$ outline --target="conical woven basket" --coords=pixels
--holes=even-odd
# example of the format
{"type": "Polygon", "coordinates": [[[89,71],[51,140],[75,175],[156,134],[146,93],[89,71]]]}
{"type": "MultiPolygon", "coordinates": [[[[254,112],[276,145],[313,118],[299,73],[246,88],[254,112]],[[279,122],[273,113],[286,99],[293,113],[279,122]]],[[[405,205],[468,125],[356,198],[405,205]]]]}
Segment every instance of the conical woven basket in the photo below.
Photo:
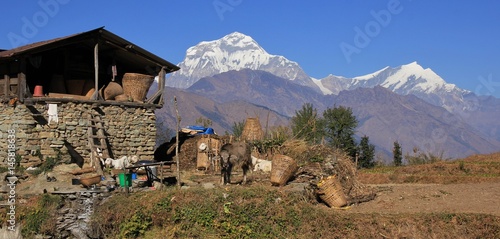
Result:
{"type": "Polygon", "coordinates": [[[264,136],[264,132],[263,131],[260,123],[259,118],[247,118],[245,122],[243,130],[241,136],[243,140],[251,141],[258,140],[262,140],[264,136]]]}
{"type": "Polygon", "coordinates": [[[298,165],[294,159],[285,155],[275,155],[272,160],[271,176],[270,180],[273,186],[284,186],[288,181],[295,173],[298,169],[298,165]]]}
{"type": "Polygon", "coordinates": [[[125,73],[122,80],[123,89],[123,93],[132,97],[134,101],[140,102],[144,101],[148,91],[152,84],[154,80],[154,76],[141,74],[137,73],[125,73]]]}
{"type": "Polygon", "coordinates": [[[343,187],[337,177],[334,175],[326,178],[318,183],[318,189],[319,187],[318,193],[322,201],[324,201],[327,205],[331,207],[335,207],[339,208],[347,205],[346,197],[343,191],[343,187]]]}

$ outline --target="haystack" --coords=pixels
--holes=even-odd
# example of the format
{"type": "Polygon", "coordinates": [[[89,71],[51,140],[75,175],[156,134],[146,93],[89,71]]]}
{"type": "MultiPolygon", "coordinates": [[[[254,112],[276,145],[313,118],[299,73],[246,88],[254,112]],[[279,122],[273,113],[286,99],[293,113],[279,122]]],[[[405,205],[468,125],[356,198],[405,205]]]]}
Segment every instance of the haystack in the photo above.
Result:
{"type": "Polygon", "coordinates": [[[260,123],[259,118],[247,118],[242,132],[241,139],[247,141],[262,140],[264,137],[264,133],[263,131],[260,123]]]}

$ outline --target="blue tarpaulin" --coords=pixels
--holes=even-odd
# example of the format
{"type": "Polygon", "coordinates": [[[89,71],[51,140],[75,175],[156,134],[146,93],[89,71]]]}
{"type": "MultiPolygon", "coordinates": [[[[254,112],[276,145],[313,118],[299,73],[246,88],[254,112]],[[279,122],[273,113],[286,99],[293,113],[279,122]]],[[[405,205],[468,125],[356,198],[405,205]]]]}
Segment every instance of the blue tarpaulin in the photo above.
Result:
{"type": "Polygon", "coordinates": [[[183,131],[193,131],[197,133],[195,134],[215,134],[213,128],[206,127],[200,126],[193,125],[189,126],[185,126],[187,127],[183,128],[183,131]]]}

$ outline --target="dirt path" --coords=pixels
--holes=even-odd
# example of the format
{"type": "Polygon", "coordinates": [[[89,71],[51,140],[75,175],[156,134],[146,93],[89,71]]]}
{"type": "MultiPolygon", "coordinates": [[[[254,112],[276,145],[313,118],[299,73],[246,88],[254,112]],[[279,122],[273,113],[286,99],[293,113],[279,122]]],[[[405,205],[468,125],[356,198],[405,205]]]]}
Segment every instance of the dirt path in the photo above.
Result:
{"type": "Polygon", "coordinates": [[[372,201],[354,205],[347,211],[355,213],[369,213],[373,212],[382,213],[440,213],[444,212],[455,213],[482,213],[500,216],[500,182],[486,183],[462,184],[448,184],[444,185],[436,184],[389,184],[371,185],[377,192],[377,197],[372,201]]]}

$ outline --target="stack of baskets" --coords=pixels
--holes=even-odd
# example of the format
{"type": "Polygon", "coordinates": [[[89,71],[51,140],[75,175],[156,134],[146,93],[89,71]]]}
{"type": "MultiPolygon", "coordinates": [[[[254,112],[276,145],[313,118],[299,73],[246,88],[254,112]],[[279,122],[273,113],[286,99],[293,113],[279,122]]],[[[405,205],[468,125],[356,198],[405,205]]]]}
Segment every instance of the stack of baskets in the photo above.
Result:
{"type": "Polygon", "coordinates": [[[337,177],[334,175],[326,178],[318,183],[318,189],[319,187],[318,193],[322,201],[324,201],[328,206],[338,208],[342,207],[347,205],[346,197],[343,191],[343,187],[337,177]]]}
{"type": "Polygon", "coordinates": [[[273,186],[284,186],[288,181],[295,173],[298,169],[298,165],[294,159],[285,155],[274,155],[272,161],[271,176],[270,180],[273,186]]]}
{"type": "Polygon", "coordinates": [[[134,101],[141,102],[145,100],[147,93],[152,84],[154,80],[154,76],[141,74],[137,73],[125,73],[122,80],[123,90],[123,94],[130,96],[134,101]]]}

